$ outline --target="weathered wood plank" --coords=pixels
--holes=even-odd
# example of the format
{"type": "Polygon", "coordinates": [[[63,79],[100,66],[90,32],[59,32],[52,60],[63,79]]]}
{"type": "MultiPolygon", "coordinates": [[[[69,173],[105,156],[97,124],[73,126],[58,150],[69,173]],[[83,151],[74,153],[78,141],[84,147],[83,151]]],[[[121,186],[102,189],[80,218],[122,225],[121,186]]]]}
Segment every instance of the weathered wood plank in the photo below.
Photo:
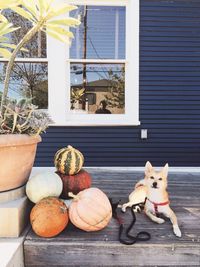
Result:
{"type": "Polygon", "coordinates": [[[156,266],[168,266],[172,265],[183,266],[190,266],[194,265],[199,266],[200,262],[199,254],[200,250],[200,245],[175,245],[171,244],[165,245],[166,244],[159,245],[151,244],[137,244],[132,247],[122,245],[114,243],[105,244],[104,242],[93,243],[88,243],[86,244],[77,242],[73,243],[62,242],[46,243],[39,242],[34,246],[26,244],[25,256],[26,262],[26,266],[99,266],[147,266],[151,265],[156,266]],[[31,257],[27,256],[31,254],[31,257]]]}
{"type": "MultiPolygon", "coordinates": [[[[164,266],[200,266],[200,178],[198,174],[182,173],[180,174],[174,174],[169,180],[169,190],[171,206],[176,213],[182,233],[182,238],[178,238],[173,234],[171,222],[168,219],[164,224],[159,225],[149,220],[144,213],[136,215],[137,219],[135,226],[131,233],[134,235],[140,231],[145,230],[149,232],[152,237],[150,241],[138,243],[129,247],[130,246],[121,245],[118,240],[118,233],[119,227],[115,219],[112,219],[110,223],[106,228],[99,232],[87,233],[76,228],[70,224],[58,237],[46,239],[37,237],[31,230],[27,236],[24,244],[25,262],[27,267],[38,267],[46,266],[50,267],[83,266],[164,266]]],[[[121,199],[124,204],[136,181],[142,178],[142,173],[130,172],[109,171],[103,173],[99,170],[92,169],[91,173],[93,178],[93,186],[99,187],[110,197],[115,201],[121,199]]],[[[130,209],[124,214],[119,211],[119,215],[124,219],[125,229],[132,220],[130,209]]]]}

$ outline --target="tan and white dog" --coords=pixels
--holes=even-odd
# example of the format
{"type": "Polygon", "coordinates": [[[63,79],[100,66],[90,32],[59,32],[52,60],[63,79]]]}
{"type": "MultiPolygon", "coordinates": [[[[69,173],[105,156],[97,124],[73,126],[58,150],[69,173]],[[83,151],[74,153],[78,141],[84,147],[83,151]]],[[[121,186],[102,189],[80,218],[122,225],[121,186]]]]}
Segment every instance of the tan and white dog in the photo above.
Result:
{"type": "Polygon", "coordinates": [[[181,232],[178,225],[177,218],[175,214],[169,205],[169,199],[167,189],[168,163],[166,164],[160,172],[155,171],[150,162],[147,162],[145,166],[145,179],[141,180],[135,185],[135,189],[129,196],[129,202],[122,205],[122,211],[125,212],[127,207],[131,207],[137,203],[145,202],[144,210],[147,216],[153,221],[160,224],[166,221],[162,218],[157,217],[158,214],[162,214],[171,220],[173,227],[173,232],[177,237],[181,237],[181,232]],[[145,201],[146,198],[146,203],[145,201]]]}

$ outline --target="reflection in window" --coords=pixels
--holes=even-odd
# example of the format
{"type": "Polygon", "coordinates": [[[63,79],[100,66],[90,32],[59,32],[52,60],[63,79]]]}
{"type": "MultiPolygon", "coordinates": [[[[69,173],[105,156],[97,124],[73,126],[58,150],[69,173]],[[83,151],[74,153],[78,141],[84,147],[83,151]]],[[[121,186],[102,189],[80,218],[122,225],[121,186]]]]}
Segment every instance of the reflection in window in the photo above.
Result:
{"type": "Polygon", "coordinates": [[[71,12],[71,16],[80,17],[81,21],[81,25],[75,29],[71,29],[75,36],[70,51],[70,58],[79,59],[125,59],[125,7],[105,6],[80,6],[77,10],[71,12]]]}
{"type": "MultiPolygon", "coordinates": [[[[48,109],[48,88],[47,67],[47,63],[15,63],[12,73],[9,86],[9,97],[13,99],[17,99],[18,100],[22,98],[32,98],[32,103],[43,109],[48,109]]],[[[5,74],[6,68],[7,63],[0,62],[0,94],[3,88],[3,82],[5,78],[5,74]]]]}
{"type": "Polygon", "coordinates": [[[124,87],[125,81],[124,64],[85,64],[87,63],[79,64],[71,63],[70,69],[71,71],[71,110],[76,113],[103,114],[125,114],[125,92],[124,87]]]}
{"type": "MultiPolygon", "coordinates": [[[[20,51],[17,56],[17,57],[28,58],[45,58],[46,56],[46,34],[43,32],[39,32],[33,37],[25,47],[26,48],[28,49],[28,52],[20,51]]],[[[6,10],[6,12],[4,11],[5,15],[8,19],[11,23],[12,22],[15,27],[19,27],[21,28],[7,35],[10,39],[10,43],[16,44],[20,43],[19,42],[29,30],[32,26],[31,22],[20,16],[16,13],[10,10],[6,10]]]]}

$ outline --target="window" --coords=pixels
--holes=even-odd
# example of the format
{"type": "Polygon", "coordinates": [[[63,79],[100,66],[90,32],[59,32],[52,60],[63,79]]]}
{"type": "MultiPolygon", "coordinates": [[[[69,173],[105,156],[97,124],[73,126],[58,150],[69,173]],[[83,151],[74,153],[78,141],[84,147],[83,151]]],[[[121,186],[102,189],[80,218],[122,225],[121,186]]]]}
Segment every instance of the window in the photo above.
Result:
{"type": "MultiPolygon", "coordinates": [[[[73,125],[77,126],[84,125],[139,125],[139,0],[73,0],[69,2],[78,6],[77,10],[72,11],[72,16],[81,18],[81,26],[75,29],[71,29],[75,37],[72,41],[72,45],[66,45],[42,33],[38,33],[35,37],[27,46],[29,53],[21,51],[16,59],[11,78],[9,91],[11,92],[9,96],[13,98],[32,97],[33,103],[44,109],[48,109],[49,112],[56,125],[73,125]]],[[[22,18],[10,11],[6,14],[15,24],[23,27],[16,32],[10,34],[13,43],[17,43],[18,39],[28,30],[30,24],[22,18]]],[[[2,82],[4,78],[7,61],[0,58],[0,91],[3,86],[2,82]]]]}
{"type": "Polygon", "coordinates": [[[138,93],[139,88],[139,0],[117,0],[113,1],[97,0],[75,0],[70,3],[77,5],[78,9],[74,11],[70,15],[81,18],[81,26],[75,29],[71,29],[75,37],[70,47],[48,37],[48,59],[49,65],[48,69],[49,75],[49,111],[57,125],[139,125],[138,105],[139,99],[138,93]]]}
{"type": "MultiPolygon", "coordinates": [[[[46,55],[46,37],[44,33],[40,32],[27,45],[28,52],[20,51],[21,52],[17,55],[11,76],[9,87],[9,93],[8,97],[14,99],[18,99],[26,97],[31,98],[33,103],[42,109],[48,109],[48,63],[46,55]]],[[[22,27],[18,30],[9,34],[10,42],[16,45],[19,41],[25,34],[31,26],[29,22],[12,11],[8,10],[4,15],[16,26],[20,26],[22,27]]],[[[5,78],[5,74],[6,70],[7,60],[0,58],[0,92],[3,87],[3,82],[5,78]]]]}

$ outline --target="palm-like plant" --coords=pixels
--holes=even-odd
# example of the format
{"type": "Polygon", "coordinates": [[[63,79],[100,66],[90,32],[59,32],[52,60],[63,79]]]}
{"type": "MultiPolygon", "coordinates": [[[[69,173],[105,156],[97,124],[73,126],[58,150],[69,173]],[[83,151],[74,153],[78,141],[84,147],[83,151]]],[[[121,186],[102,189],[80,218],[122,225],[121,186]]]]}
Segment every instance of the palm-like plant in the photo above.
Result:
{"type": "Polygon", "coordinates": [[[15,49],[16,46],[8,43],[9,40],[8,39],[5,35],[14,31],[18,29],[18,28],[13,27],[13,24],[8,22],[8,21],[5,16],[2,15],[1,12],[4,8],[16,7],[17,6],[21,3],[21,0],[10,0],[4,1],[6,0],[0,0],[0,56],[2,56],[4,58],[8,58],[11,56],[11,52],[8,49],[8,48],[15,49]]]}
{"type": "Polygon", "coordinates": [[[1,22],[0,23],[0,56],[2,56],[4,58],[9,58],[11,57],[11,53],[8,48],[15,49],[16,47],[15,45],[11,44],[9,44],[9,40],[5,35],[14,31],[18,29],[18,27],[13,27],[12,23],[10,23],[7,21],[3,21],[1,22]]]}
{"type": "Polygon", "coordinates": [[[17,6],[21,4],[21,0],[5,0],[7,1],[3,0],[0,0],[0,21],[7,22],[7,19],[1,14],[1,10],[8,8],[17,6]]]}
{"type": "Polygon", "coordinates": [[[80,100],[82,96],[83,96],[85,92],[85,88],[81,88],[83,89],[75,88],[77,89],[72,89],[71,92],[71,99],[72,101],[76,101],[80,100]]]}
{"type": "MultiPolygon", "coordinates": [[[[3,93],[1,103],[0,113],[3,114],[3,109],[5,101],[7,97],[10,77],[15,58],[20,49],[39,31],[43,31],[55,38],[63,42],[69,42],[69,38],[73,38],[73,33],[69,31],[67,27],[74,27],[79,25],[80,21],[76,19],[69,17],[59,18],[59,16],[63,15],[72,10],[76,9],[78,7],[64,3],[60,4],[56,3],[56,0],[20,0],[20,6],[14,6],[10,5],[10,8],[17,13],[31,22],[33,26],[25,35],[22,39],[16,46],[10,57],[7,67],[3,93]]],[[[9,7],[6,3],[5,6],[9,7]]]]}
{"type": "Polygon", "coordinates": [[[21,0],[5,0],[7,1],[3,0],[0,0],[0,10],[10,7],[13,7],[21,4],[21,0]]]}

